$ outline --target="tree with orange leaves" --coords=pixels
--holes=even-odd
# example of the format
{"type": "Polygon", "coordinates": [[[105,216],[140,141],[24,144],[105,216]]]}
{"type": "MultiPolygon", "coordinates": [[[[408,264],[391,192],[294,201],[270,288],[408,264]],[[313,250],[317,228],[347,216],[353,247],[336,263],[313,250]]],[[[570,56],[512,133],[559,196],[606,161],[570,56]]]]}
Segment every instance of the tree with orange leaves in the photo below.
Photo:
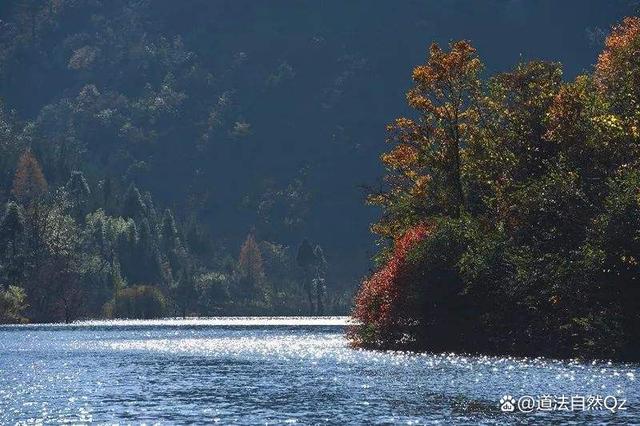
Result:
{"type": "MultiPolygon", "coordinates": [[[[612,101],[613,110],[619,114],[633,120],[636,127],[640,116],[640,105],[637,101],[640,97],[640,68],[638,64],[640,56],[640,17],[626,17],[621,24],[613,28],[612,33],[607,37],[604,50],[599,56],[595,71],[595,80],[598,86],[612,101]]],[[[638,137],[638,129],[636,128],[636,137],[638,137]]]]}
{"type": "Polygon", "coordinates": [[[26,149],[22,154],[18,162],[16,172],[14,177],[12,193],[22,204],[28,204],[37,199],[46,193],[48,189],[48,185],[41,168],[36,158],[30,149],[26,149]]]}
{"type": "Polygon", "coordinates": [[[389,141],[396,144],[391,151],[381,156],[388,173],[385,179],[388,189],[369,196],[369,203],[383,206],[385,214],[382,220],[372,227],[375,232],[387,238],[394,238],[402,234],[411,224],[402,219],[431,213],[443,213],[457,218],[465,208],[465,198],[462,171],[462,151],[469,137],[469,130],[477,120],[476,106],[480,90],[480,81],[478,76],[482,66],[474,48],[465,40],[451,44],[449,51],[444,51],[436,43],[430,47],[428,62],[413,69],[414,86],[407,94],[408,105],[416,111],[417,118],[399,118],[388,126],[389,141]]]}
{"type": "Polygon", "coordinates": [[[259,247],[255,239],[253,232],[250,232],[242,246],[240,252],[238,266],[240,273],[243,286],[247,296],[259,289],[264,282],[265,275],[264,270],[261,252],[259,247]]]}

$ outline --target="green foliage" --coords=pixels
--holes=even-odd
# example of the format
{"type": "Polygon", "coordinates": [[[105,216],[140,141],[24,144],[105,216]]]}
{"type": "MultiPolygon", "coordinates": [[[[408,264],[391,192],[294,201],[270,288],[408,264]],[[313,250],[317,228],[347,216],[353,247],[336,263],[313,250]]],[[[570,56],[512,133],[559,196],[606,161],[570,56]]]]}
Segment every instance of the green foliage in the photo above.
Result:
{"type": "Polygon", "coordinates": [[[297,264],[301,271],[301,276],[300,280],[304,291],[307,295],[309,307],[309,313],[319,315],[323,314],[324,309],[323,304],[323,300],[325,296],[326,286],[327,262],[322,249],[318,244],[314,249],[307,239],[304,239],[298,248],[296,259],[297,264]]]}
{"type": "Polygon", "coordinates": [[[137,187],[133,184],[131,184],[124,195],[124,199],[122,209],[122,216],[131,218],[136,219],[144,218],[146,215],[147,207],[144,202],[142,196],[139,191],[137,187]]]}
{"type": "Polygon", "coordinates": [[[296,259],[298,264],[301,268],[306,269],[310,268],[315,264],[316,258],[314,253],[313,248],[307,239],[304,239],[299,247],[296,259]]]}
{"type": "Polygon", "coordinates": [[[27,307],[26,300],[26,292],[20,287],[14,286],[10,286],[5,290],[0,292],[0,323],[23,323],[27,322],[27,318],[24,317],[23,314],[27,307]]]}
{"type": "MultiPolygon", "coordinates": [[[[25,289],[25,304],[20,321],[70,321],[82,317],[110,316],[205,315],[232,313],[299,313],[305,296],[299,290],[298,270],[286,247],[264,241],[258,243],[252,233],[245,242],[236,262],[222,246],[214,252],[210,236],[202,226],[190,221],[187,232],[168,208],[163,215],[157,214],[150,193],[141,193],[132,183],[123,194],[121,185],[109,187],[109,197],[93,197],[83,173],[74,172],[62,187],[45,193],[39,198],[22,199],[24,204],[8,202],[0,223],[0,284],[16,283],[25,289]],[[268,275],[263,264],[261,245],[266,250],[268,275]],[[129,287],[128,283],[153,282],[153,285],[129,287]],[[110,208],[119,202],[121,208],[110,208]],[[191,249],[195,240],[196,250],[191,249]]],[[[35,157],[29,152],[28,163],[37,164],[35,157]]],[[[345,303],[342,299],[334,302],[332,308],[345,303]]],[[[5,321],[18,321],[17,316],[13,319],[6,315],[5,321]]],[[[326,271],[326,262],[322,261],[322,270],[326,271]]],[[[324,290],[324,280],[317,285],[324,290]]]]}
{"type": "Polygon", "coordinates": [[[106,308],[107,314],[115,318],[146,319],[157,318],[166,315],[167,311],[167,302],[164,296],[160,290],[154,286],[146,285],[138,285],[120,290],[115,294],[114,300],[109,303],[113,305],[106,308]]]}
{"type": "Polygon", "coordinates": [[[200,311],[215,313],[220,312],[230,301],[230,288],[232,284],[230,278],[223,273],[215,272],[210,272],[201,274],[195,277],[195,286],[200,311]]]}
{"type": "Polygon", "coordinates": [[[6,206],[4,214],[0,223],[0,236],[3,246],[3,252],[6,245],[11,243],[15,244],[16,242],[24,232],[25,224],[24,216],[22,210],[18,204],[14,202],[10,202],[6,206]]]}
{"type": "Polygon", "coordinates": [[[88,211],[89,207],[88,204],[91,191],[83,173],[78,171],[73,171],[71,176],[65,187],[67,193],[71,204],[71,208],[73,215],[76,220],[82,220],[88,211]]]}

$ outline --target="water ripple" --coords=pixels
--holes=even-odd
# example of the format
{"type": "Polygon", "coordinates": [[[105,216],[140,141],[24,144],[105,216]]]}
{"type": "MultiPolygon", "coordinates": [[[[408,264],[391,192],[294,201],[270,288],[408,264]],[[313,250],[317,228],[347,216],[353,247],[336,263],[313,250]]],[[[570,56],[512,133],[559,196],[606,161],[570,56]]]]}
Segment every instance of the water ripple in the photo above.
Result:
{"type": "Polygon", "coordinates": [[[107,322],[90,322],[65,326],[4,327],[0,329],[0,423],[101,422],[157,422],[175,424],[193,423],[377,423],[425,424],[435,422],[469,424],[512,424],[585,423],[637,424],[640,393],[637,377],[640,369],[637,364],[565,361],[530,358],[468,356],[452,354],[416,354],[397,352],[373,352],[350,349],[343,335],[344,318],[310,320],[235,318],[226,322],[220,319],[107,322]],[[531,414],[504,414],[498,409],[498,399],[503,395],[611,395],[627,399],[628,410],[613,414],[607,411],[587,413],[558,412],[531,414]]]}

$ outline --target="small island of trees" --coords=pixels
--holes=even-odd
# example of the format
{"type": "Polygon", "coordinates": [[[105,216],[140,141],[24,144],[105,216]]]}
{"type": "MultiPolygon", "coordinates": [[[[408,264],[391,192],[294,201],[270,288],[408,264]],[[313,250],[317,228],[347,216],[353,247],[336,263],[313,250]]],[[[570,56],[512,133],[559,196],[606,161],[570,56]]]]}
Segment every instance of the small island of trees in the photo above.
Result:
{"type": "Polygon", "coordinates": [[[513,70],[482,79],[483,66],[473,46],[465,41],[454,42],[447,51],[432,44],[426,63],[413,69],[414,86],[407,94],[408,105],[416,112],[414,118],[398,118],[388,129],[393,148],[381,158],[386,170],[385,186],[371,194],[369,202],[382,208],[383,216],[371,228],[386,244],[377,257],[378,269],[364,281],[357,297],[354,316],[360,323],[349,331],[353,344],[359,347],[503,354],[639,359],[640,349],[640,18],[629,17],[611,31],[592,74],[579,75],[573,82],[563,82],[561,64],[537,61],[518,64],[513,70]]]}

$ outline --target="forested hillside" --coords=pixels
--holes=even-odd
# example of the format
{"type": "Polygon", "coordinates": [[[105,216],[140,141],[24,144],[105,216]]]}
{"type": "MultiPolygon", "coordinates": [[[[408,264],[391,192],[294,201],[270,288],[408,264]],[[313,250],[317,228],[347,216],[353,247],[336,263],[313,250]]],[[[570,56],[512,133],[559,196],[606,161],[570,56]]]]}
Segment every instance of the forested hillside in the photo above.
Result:
{"type": "Polygon", "coordinates": [[[535,8],[527,2],[433,2],[411,1],[296,2],[129,0],[14,0],[0,3],[0,217],[0,281],[4,321],[46,321],[98,316],[138,316],[252,313],[347,313],[357,281],[366,271],[375,246],[367,227],[378,212],[362,205],[368,187],[378,187],[377,157],[384,151],[384,127],[402,107],[409,66],[422,58],[429,42],[472,38],[486,57],[487,70],[504,69],[520,57],[563,60],[566,76],[573,76],[593,64],[607,28],[636,6],[623,0],[586,8],[579,2],[543,2],[535,8]]]}

